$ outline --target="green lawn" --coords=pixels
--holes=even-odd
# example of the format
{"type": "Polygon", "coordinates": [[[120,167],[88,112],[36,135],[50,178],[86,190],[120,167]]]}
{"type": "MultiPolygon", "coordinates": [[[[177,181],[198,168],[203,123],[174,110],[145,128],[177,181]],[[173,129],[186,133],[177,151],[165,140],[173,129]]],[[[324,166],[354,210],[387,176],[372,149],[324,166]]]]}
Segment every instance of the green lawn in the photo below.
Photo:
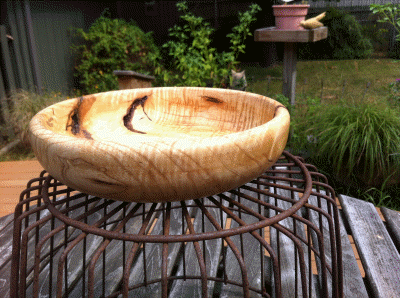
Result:
{"type": "MultiPolygon", "coordinates": [[[[296,101],[301,104],[306,97],[321,97],[322,93],[322,100],[326,102],[337,102],[342,98],[345,100],[353,100],[357,101],[362,99],[372,101],[378,101],[387,96],[389,83],[394,82],[396,78],[400,78],[400,61],[389,59],[368,59],[364,60],[319,61],[298,61],[297,67],[296,101]]],[[[274,79],[282,77],[283,65],[277,65],[266,69],[258,67],[243,65],[248,79],[249,85],[248,91],[261,94],[272,97],[282,92],[282,80],[274,79]],[[268,75],[272,78],[269,82],[268,75]]]]}

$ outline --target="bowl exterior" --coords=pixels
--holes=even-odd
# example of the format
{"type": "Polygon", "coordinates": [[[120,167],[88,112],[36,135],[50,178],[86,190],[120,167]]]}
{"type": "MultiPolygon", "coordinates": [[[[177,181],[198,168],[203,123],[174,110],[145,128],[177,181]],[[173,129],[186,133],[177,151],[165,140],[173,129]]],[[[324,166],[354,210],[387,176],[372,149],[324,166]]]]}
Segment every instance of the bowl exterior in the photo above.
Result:
{"type": "MultiPolygon", "coordinates": [[[[235,188],[257,177],[275,163],[284,149],[288,138],[290,118],[287,109],[274,100],[262,96],[239,91],[221,89],[221,93],[224,97],[239,92],[249,97],[267,101],[275,116],[271,120],[263,124],[246,130],[214,137],[181,139],[167,138],[148,138],[140,136],[128,146],[123,143],[74,137],[65,133],[65,125],[57,123],[57,115],[72,109],[78,99],[68,100],[49,107],[38,113],[30,122],[29,135],[32,147],[40,163],[53,177],[74,189],[93,195],[114,200],[142,202],[162,202],[194,199],[216,194],[235,188]]],[[[194,92],[206,92],[208,88],[196,88],[182,87],[194,92]]],[[[151,90],[159,89],[163,92],[169,92],[168,88],[151,88],[151,90]]],[[[118,91],[112,91],[109,96],[118,96],[118,91]]],[[[131,89],[127,92],[137,92],[131,89]]]]}

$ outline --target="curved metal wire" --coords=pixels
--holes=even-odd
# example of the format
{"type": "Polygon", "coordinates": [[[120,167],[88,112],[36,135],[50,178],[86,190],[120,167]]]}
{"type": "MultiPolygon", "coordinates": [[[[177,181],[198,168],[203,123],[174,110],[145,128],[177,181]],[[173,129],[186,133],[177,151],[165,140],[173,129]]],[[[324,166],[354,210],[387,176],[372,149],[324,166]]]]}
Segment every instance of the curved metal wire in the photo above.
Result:
{"type": "Polygon", "coordinates": [[[343,285],[339,220],[334,191],[327,183],[326,178],[299,158],[285,151],[283,156],[272,168],[255,180],[228,192],[190,201],[146,204],[107,200],[75,191],[42,172],[39,178],[32,179],[22,193],[15,212],[12,264],[11,297],[21,297],[45,295],[60,297],[86,296],[91,297],[145,296],[180,297],[181,291],[194,291],[201,297],[217,297],[234,293],[246,298],[256,294],[266,297],[314,297],[318,293],[323,297],[343,297],[343,285]]]}

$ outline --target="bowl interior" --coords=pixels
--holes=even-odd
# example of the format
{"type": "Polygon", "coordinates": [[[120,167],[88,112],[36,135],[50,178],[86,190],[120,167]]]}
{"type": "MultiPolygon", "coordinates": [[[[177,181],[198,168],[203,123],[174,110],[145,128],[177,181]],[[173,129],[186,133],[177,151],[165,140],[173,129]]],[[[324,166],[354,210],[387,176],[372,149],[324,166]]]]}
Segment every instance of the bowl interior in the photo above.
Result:
{"type": "Polygon", "coordinates": [[[277,102],[267,100],[262,96],[254,94],[229,90],[202,88],[152,88],[109,92],[86,96],[62,102],[52,106],[52,116],[44,123],[50,130],[63,134],[90,139],[109,141],[125,142],[126,138],[122,141],[120,136],[151,137],[176,138],[209,137],[218,136],[243,131],[266,123],[274,117],[277,102]]]}

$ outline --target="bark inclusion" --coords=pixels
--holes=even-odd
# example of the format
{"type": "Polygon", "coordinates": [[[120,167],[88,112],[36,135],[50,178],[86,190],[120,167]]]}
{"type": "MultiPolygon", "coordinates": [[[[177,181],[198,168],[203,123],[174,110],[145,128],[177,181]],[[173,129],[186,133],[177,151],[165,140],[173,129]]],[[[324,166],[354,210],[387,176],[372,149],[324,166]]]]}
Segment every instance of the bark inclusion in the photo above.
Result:
{"type": "Polygon", "coordinates": [[[133,118],[135,111],[138,106],[141,106],[143,110],[144,113],[151,122],[152,120],[147,114],[144,109],[144,104],[147,99],[148,99],[148,96],[143,96],[145,97],[135,99],[129,108],[127,113],[123,118],[123,122],[125,127],[131,131],[136,133],[145,134],[147,133],[134,129],[131,122],[133,118]]]}

